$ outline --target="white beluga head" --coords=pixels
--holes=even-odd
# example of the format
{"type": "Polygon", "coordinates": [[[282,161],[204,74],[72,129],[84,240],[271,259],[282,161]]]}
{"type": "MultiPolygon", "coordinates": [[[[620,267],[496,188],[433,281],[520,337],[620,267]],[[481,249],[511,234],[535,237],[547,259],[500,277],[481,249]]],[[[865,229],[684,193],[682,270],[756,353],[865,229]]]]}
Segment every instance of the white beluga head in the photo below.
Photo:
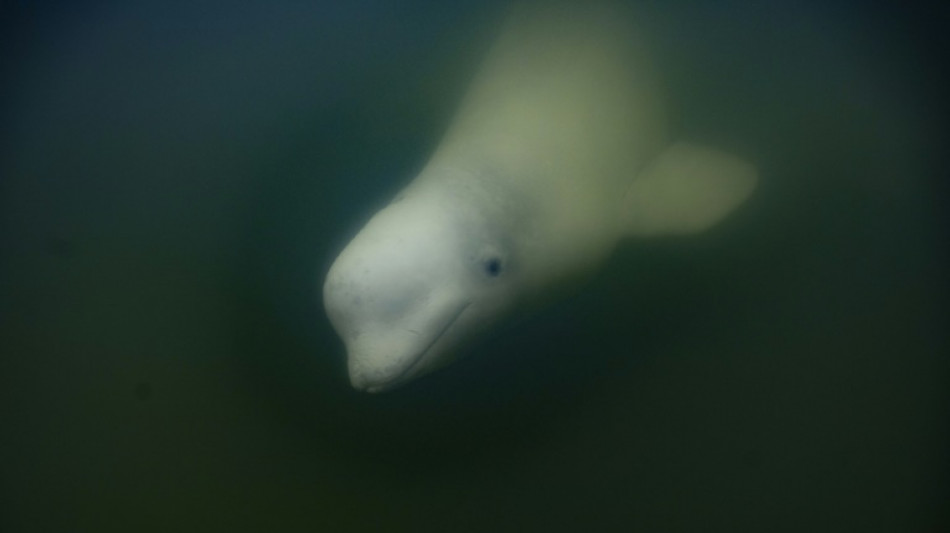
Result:
{"type": "Polygon", "coordinates": [[[338,256],[326,276],[322,294],[329,319],[346,347],[350,380],[354,388],[372,393],[389,390],[447,364],[501,320],[524,311],[574,285],[596,270],[623,238],[700,232],[718,222],[748,197],[756,181],[754,168],[737,158],[714,150],[667,140],[664,106],[649,66],[632,39],[633,31],[624,13],[602,8],[561,8],[517,12],[483,66],[451,128],[422,172],[387,206],[375,214],[338,256]]]}
{"type": "Polygon", "coordinates": [[[327,275],[324,287],[324,303],[330,320],[344,341],[347,350],[350,381],[355,388],[372,392],[387,390],[450,362],[465,342],[492,323],[493,319],[501,315],[518,292],[512,281],[518,278],[512,260],[509,240],[497,228],[497,222],[483,220],[477,210],[464,207],[457,194],[440,187],[415,194],[411,190],[376,214],[338,257],[327,275]]]}

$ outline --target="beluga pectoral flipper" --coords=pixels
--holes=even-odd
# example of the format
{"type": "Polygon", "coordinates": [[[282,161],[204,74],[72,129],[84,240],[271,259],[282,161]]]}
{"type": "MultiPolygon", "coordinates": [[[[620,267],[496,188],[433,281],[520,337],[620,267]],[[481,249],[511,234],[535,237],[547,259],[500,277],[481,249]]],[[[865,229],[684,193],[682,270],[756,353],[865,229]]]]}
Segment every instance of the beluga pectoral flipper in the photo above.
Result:
{"type": "Polygon", "coordinates": [[[596,271],[624,237],[690,233],[706,230],[740,205],[753,190],[757,176],[752,166],[731,155],[683,142],[670,143],[664,101],[629,15],[621,9],[602,5],[581,7],[555,6],[517,8],[475,79],[448,132],[420,174],[362,228],[333,263],[323,285],[324,304],[331,323],[345,344],[351,385],[366,392],[386,391],[447,364],[493,326],[559,294],[596,271]]]}

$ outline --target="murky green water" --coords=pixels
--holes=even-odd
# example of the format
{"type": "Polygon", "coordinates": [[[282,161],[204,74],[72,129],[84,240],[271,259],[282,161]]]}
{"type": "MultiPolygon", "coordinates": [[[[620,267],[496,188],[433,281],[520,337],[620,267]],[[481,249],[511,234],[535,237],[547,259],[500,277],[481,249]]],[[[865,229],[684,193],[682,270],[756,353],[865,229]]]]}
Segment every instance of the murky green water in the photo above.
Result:
{"type": "Polygon", "coordinates": [[[763,184],[746,210],[701,238],[631,243],[579,294],[480,345],[470,358],[398,392],[372,397],[349,390],[341,347],[319,307],[317,288],[328,264],[363,220],[419,169],[444,128],[499,14],[498,5],[424,7],[421,3],[362,2],[354,7],[243,5],[21,8],[4,33],[0,215],[0,526],[3,531],[938,531],[948,486],[946,185],[943,123],[945,81],[936,13],[927,8],[878,4],[831,8],[738,2],[702,7],[677,2],[643,6],[686,136],[741,149],[758,157],[763,184]]]}

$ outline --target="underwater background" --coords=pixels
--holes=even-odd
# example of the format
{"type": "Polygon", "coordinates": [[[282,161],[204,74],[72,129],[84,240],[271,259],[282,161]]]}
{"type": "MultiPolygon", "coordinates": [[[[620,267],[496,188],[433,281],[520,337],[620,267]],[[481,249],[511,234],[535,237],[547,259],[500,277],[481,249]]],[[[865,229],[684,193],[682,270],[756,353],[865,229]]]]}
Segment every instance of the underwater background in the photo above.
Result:
{"type": "Polygon", "coordinates": [[[343,351],[322,310],[319,290],[328,265],[364,221],[419,170],[437,143],[505,11],[505,2],[356,1],[352,2],[13,2],[2,12],[0,106],[0,531],[944,531],[950,529],[950,365],[948,361],[947,7],[915,2],[644,2],[636,4],[671,96],[677,134],[746,154],[760,167],[760,187],[742,210],[705,236],[625,243],[583,291],[500,332],[459,363],[392,393],[371,396],[350,390],[343,351]]]}

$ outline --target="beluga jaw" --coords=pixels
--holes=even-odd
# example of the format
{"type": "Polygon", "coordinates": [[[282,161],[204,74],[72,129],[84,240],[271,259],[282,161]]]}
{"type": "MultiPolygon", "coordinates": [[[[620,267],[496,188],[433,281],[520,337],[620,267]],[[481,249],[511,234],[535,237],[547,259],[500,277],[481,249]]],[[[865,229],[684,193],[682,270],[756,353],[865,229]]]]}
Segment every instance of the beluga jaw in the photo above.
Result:
{"type": "MultiPolygon", "coordinates": [[[[406,330],[416,337],[417,342],[406,342],[407,345],[421,347],[400,353],[384,350],[376,351],[376,347],[371,345],[364,348],[357,343],[348,348],[348,368],[351,385],[356,389],[371,393],[388,391],[401,385],[430,370],[440,351],[434,348],[456,322],[468,306],[468,302],[458,303],[453,302],[447,305],[455,306],[458,310],[435,314],[447,317],[444,326],[434,328],[435,332],[427,335],[420,330],[406,330]],[[385,354],[381,365],[374,354],[385,354]]],[[[394,345],[401,344],[395,341],[394,345]]]]}

